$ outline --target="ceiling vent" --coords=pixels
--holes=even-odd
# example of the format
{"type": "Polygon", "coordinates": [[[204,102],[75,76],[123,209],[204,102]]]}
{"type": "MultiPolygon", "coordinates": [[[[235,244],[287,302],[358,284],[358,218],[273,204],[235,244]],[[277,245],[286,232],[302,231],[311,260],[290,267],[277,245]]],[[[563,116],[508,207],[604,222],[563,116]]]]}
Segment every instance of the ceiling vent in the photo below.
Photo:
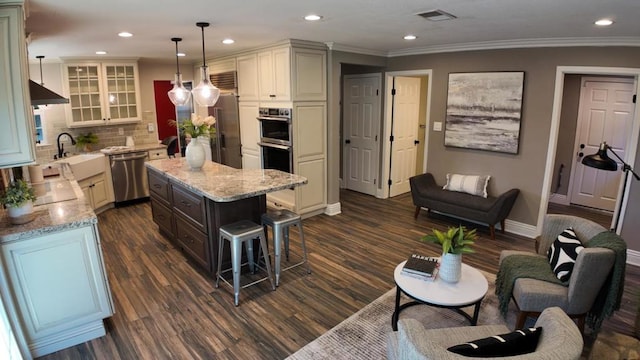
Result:
{"type": "Polygon", "coordinates": [[[437,9],[417,14],[419,16],[431,21],[442,21],[456,19],[456,16],[453,15],[441,10],[437,9]]]}

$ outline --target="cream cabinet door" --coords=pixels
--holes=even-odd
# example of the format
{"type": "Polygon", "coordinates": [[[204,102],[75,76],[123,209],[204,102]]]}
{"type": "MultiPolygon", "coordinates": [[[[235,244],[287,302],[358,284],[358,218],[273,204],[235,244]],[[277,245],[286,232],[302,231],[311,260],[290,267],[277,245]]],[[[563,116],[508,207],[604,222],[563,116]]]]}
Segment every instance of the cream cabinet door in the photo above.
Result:
{"type": "Polygon", "coordinates": [[[73,339],[82,342],[82,335],[91,336],[86,326],[91,323],[91,327],[102,326],[102,320],[112,315],[114,311],[99,245],[97,230],[94,226],[87,226],[1,245],[3,263],[7,278],[4,286],[11,290],[22,328],[33,356],[40,356],[75,344],[73,339]],[[96,320],[100,325],[95,325],[96,320]]]}
{"type": "Polygon", "coordinates": [[[0,65],[0,117],[0,168],[18,166],[33,162],[35,158],[35,136],[34,123],[28,87],[28,70],[26,62],[27,57],[25,44],[23,12],[21,7],[17,6],[0,7],[0,65]]]}
{"type": "Polygon", "coordinates": [[[327,85],[326,52],[322,50],[295,48],[293,49],[292,64],[293,81],[292,98],[295,101],[326,101],[327,85]]]}
{"type": "Polygon", "coordinates": [[[249,54],[251,55],[241,56],[236,59],[237,69],[238,93],[239,101],[257,101],[259,97],[258,94],[258,71],[257,54],[249,54]]]}
{"type": "Polygon", "coordinates": [[[290,48],[281,48],[279,49],[269,50],[258,53],[259,91],[259,96],[261,101],[287,101],[291,100],[291,73],[290,48]]]}

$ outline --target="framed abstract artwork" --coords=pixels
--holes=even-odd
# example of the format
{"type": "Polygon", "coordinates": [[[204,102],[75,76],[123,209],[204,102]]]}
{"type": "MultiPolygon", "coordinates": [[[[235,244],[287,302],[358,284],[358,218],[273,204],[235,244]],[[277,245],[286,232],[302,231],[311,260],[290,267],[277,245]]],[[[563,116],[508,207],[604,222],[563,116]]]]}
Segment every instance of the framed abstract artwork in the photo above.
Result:
{"type": "Polygon", "coordinates": [[[445,124],[445,146],[483,150],[514,154],[518,153],[523,96],[524,78],[524,72],[481,72],[477,73],[450,73],[448,80],[447,105],[445,124]]]}

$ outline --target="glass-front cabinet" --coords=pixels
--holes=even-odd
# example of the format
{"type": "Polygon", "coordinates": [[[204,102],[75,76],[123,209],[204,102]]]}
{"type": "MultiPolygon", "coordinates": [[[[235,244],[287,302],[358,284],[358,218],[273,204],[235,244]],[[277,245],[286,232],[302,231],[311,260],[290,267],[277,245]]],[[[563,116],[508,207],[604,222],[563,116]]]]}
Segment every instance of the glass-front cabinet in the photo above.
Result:
{"type": "Polygon", "coordinates": [[[70,127],[105,125],[139,122],[141,118],[139,85],[137,63],[74,63],[64,65],[64,71],[70,103],[68,107],[67,122],[70,127]]]}

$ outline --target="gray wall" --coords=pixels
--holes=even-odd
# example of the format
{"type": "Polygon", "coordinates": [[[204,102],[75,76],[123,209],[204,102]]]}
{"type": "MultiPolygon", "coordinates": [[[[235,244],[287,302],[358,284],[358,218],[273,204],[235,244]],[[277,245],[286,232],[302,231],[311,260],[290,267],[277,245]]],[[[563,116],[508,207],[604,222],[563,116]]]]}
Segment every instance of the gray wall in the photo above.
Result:
{"type": "Polygon", "coordinates": [[[577,123],[580,95],[580,85],[582,76],[575,74],[565,75],[564,82],[563,96],[559,130],[554,169],[551,188],[551,193],[567,195],[571,170],[575,152],[574,149],[574,142],[577,123]],[[562,165],[564,165],[561,172],[560,171],[562,165]]]}
{"type": "MultiPolygon", "coordinates": [[[[525,71],[524,98],[519,153],[515,155],[444,147],[444,132],[434,132],[430,129],[430,142],[427,156],[429,168],[439,182],[443,182],[446,172],[481,173],[493,175],[488,191],[495,194],[517,186],[521,192],[509,219],[536,226],[541,196],[551,121],[556,70],[557,66],[591,66],[640,68],[640,48],[618,47],[577,47],[573,48],[543,48],[498,50],[419,55],[389,58],[387,71],[433,69],[432,98],[430,113],[431,121],[445,121],[448,73],[454,72],[505,71],[525,71]]],[[[638,233],[640,225],[628,221],[623,233],[638,233]]],[[[640,202],[631,203],[629,212],[640,213],[640,202]]],[[[640,242],[636,244],[628,237],[629,246],[640,250],[640,242]]],[[[637,193],[638,184],[634,184],[637,193]]],[[[637,198],[639,194],[631,194],[637,198]]]]}

